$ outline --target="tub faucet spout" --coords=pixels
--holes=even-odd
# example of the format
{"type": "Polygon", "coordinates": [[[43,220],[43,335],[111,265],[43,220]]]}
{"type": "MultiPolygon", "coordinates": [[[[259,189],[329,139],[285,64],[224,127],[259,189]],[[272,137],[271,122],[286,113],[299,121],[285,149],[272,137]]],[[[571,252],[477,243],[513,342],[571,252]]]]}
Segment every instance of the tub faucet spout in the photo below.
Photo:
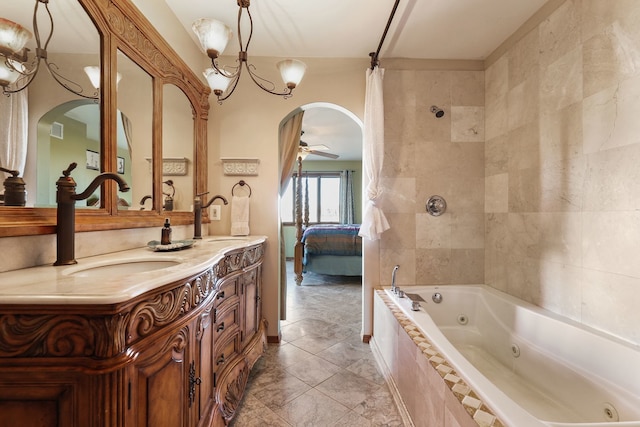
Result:
{"type": "Polygon", "coordinates": [[[396,284],[396,275],[398,268],[399,270],[399,265],[395,265],[392,272],[392,292],[397,293],[399,289],[396,284]]]}
{"type": "Polygon", "coordinates": [[[74,162],[66,169],[56,183],[57,187],[56,199],[57,203],[57,259],[54,264],[55,266],[76,264],[75,255],[75,202],[79,200],[85,200],[104,182],[109,179],[117,182],[119,187],[119,191],[126,192],[130,189],[128,185],[118,174],[112,173],[101,173],[90,183],[85,191],[76,195],[76,183],[70,175],[72,170],[78,165],[74,162]]]}

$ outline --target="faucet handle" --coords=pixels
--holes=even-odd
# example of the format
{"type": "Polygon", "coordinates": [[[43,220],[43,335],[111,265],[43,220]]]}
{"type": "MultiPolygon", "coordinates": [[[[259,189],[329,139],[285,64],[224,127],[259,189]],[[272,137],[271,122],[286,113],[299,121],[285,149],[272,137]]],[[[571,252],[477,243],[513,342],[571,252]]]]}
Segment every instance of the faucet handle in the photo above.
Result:
{"type": "Polygon", "coordinates": [[[72,162],[67,169],[62,172],[65,177],[69,177],[69,176],[73,170],[77,167],[77,163],[76,162],[72,162]]]}
{"type": "Polygon", "coordinates": [[[11,174],[14,178],[19,176],[19,171],[15,170],[10,170],[6,168],[0,166],[0,171],[5,172],[11,174]]]}

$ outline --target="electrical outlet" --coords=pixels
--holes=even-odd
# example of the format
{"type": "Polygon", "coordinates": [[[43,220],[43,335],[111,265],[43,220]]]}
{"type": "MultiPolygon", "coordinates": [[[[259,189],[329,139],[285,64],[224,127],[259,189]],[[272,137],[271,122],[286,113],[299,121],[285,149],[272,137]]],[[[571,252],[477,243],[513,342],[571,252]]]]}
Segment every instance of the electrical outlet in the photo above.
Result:
{"type": "Polygon", "coordinates": [[[221,220],[221,206],[219,205],[212,205],[211,208],[211,220],[213,220],[217,221],[221,220]]]}

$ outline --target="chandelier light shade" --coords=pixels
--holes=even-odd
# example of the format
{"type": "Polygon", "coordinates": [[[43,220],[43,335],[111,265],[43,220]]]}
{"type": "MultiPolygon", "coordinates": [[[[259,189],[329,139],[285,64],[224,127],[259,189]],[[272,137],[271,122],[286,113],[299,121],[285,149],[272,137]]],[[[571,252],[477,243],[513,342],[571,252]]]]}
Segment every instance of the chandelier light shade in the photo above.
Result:
{"type": "Polygon", "coordinates": [[[240,48],[236,66],[219,66],[218,59],[222,54],[232,35],[231,29],[223,23],[217,20],[209,18],[202,18],[195,21],[191,27],[198,37],[202,48],[212,61],[212,68],[208,68],[204,73],[209,85],[216,96],[220,104],[234,92],[244,68],[254,83],[268,93],[288,98],[292,96],[292,92],[300,83],[306,70],[306,65],[299,60],[289,59],[280,61],[277,65],[286,88],[281,91],[277,91],[274,83],[257,75],[255,66],[248,63],[248,50],[253,32],[253,22],[249,8],[251,0],[237,0],[238,7],[237,34],[240,48]],[[245,45],[241,30],[242,18],[245,11],[250,25],[249,34],[245,45]]]}
{"type": "Polygon", "coordinates": [[[19,24],[4,18],[0,18],[0,53],[6,57],[20,54],[28,41],[32,38],[32,33],[19,24]]]}
{"type": "Polygon", "coordinates": [[[37,74],[41,66],[47,69],[49,73],[56,82],[69,91],[84,98],[98,100],[98,92],[89,95],[84,93],[82,86],[64,76],[58,71],[59,67],[48,60],[47,48],[54,32],[54,23],[52,15],[49,9],[49,0],[36,0],[33,15],[33,22],[36,44],[35,54],[29,59],[29,50],[25,47],[27,42],[33,37],[30,31],[10,20],[0,17],[0,85],[4,94],[9,95],[23,90],[29,86],[37,74]],[[38,30],[38,9],[40,4],[44,5],[50,26],[50,31],[43,46],[41,42],[42,38],[38,30]]]}
{"type": "MultiPolygon", "coordinates": [[[[97,90],[99,90],[101,81],[101,71],[99,66],[85,66],[84,70],[88,77],[93,87],[97,90]]],[[[117,72],[116,77],[116,89],[122,77],[121,72],[117,72]]]]}
{"type": "Polygon", "coordinates": [[[201,18],[193,23],[192,28],[198,37],[202,47],[209,57],[213,59],[217,58],[225,49],[232,35],[232,30],[226,25],[220,21],[210,18],[201,18]]]}
{"type": "Polygon", "coordinates": [[[306,64],[301,61],[293,59],[287,59],[277,63],[277,67],[281,74],[283,80],[288,88],[292,90],[300,83],[306,71],[306,64]]]}
{"type": "Polygon", "coordinates": [[[203,73],[210,87],[216,96],[220,97],[227,89],[232,79],[223,75],[217,71],[213,68],[207,68],[203,73]]]}

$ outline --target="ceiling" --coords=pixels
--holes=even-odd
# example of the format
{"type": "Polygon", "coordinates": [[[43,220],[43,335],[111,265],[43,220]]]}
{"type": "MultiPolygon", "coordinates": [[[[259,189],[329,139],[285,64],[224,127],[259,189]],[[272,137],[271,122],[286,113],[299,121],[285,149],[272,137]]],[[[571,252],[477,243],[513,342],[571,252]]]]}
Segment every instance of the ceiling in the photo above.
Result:
{"type": "MultiPolygon", "coordinates": [[[[377,48],[396,0],[252,0],[250,8],[254,25],[254,32],[248,52],[249,56],[293,57],[297,58],[320,57],[367,58],[377,48]]],[[[547,0],[400,0],[395,15],[380,52],[380,63],[384,67],[384,58],[452,59],[483,60],[516,30],[544,4],[547,0]]],[[[321,144],[328,146],[330,152],[340,155],[339,160],[360,160],[362,151],[362,129],[347,115],[332,108],[319,107],[305,110],[302,139],[310,145],[321,144]]],[[[225,51],[226,55],[237,55],[238,45],[236,25],[238,12],[237,0],[165,0],[197,44],[197,39],[191,28],[192,22],[201,17],[212,17],[224,22],[233,29],[234,36],[225,51]]],[[[310,155],[307,160],[330,160],[323,157],[310,155]]],[[[245,28],[242,34],[246,42],[247,33],[245,28]]]]}

